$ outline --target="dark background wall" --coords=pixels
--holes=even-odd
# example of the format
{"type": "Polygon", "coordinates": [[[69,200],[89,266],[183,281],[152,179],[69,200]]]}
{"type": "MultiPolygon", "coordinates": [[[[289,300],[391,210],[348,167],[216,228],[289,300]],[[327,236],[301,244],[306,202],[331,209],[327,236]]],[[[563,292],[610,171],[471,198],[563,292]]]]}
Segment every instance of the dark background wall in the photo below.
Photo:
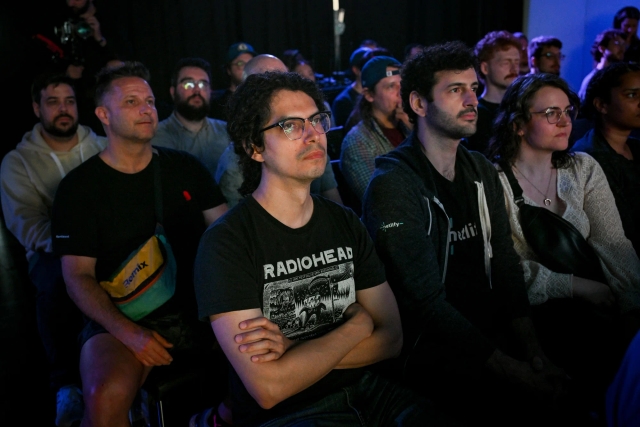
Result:
{"type": "MultiPolygon", "coordinates": [[[[316,72],[327,75],[335,71],[332,0],[94,0],[104,35],[124,60],[140,60],[151,70],[151,84],[161,107],[170,103],[168,87],[173,64],[183,56],[200,56],[210,61],[214,69],[213,88],[224,88],[227,83],[223,67],[225,53],[228,46],[238,41],[250,42],[258,52],[279,55],[286,49],[296,48],[311,61],[316,72]]],[[[402,60],[404,45],[414,42],[426,44],[458,39],[472,46],[488,31],[500,29],[522,31],[523,0],[449,0],[445,1],[409,0],[342,0],[339,6],[345,9],[345,31],[341,38],[341,63],[346,66],[350,54],[364,38],[372,38],[402,60]]],[[[10,115],[4,117],[8,126],[0,144],[0,157],[15,146],[23,134],[37,121],[31,110],[29,86],[33,78],[42,69],[43,50],[34,48],[33,34],[49,30],[64,21],[65,0],[3,2],[0,11],[0,52],[4,59],[3,70],[5,87],[11,100],[10,115]]]]}

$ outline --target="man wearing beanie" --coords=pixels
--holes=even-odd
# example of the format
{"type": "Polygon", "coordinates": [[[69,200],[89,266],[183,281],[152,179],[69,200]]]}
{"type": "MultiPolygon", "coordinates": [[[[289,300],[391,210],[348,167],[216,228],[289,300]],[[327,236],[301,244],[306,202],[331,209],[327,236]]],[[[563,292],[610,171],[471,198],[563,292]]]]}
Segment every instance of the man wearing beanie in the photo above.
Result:
{"type": "Polygon", "coordinates": [[[344,139],[341,149],[340,168],[349,186],[356,196],[361,200],[375,167],[374,160],[377,156],[385,154],[392,150],[404,140],[409,132],[408,126],[400,118],[404,115],[400,95],[400,77],[399,70],[402,64],[394,58],[387,56],[378,56],[369,60],[362,69],[361,78],[363,89],[363,94],[358,105],[361,121],[351,129],[344,139]]]}

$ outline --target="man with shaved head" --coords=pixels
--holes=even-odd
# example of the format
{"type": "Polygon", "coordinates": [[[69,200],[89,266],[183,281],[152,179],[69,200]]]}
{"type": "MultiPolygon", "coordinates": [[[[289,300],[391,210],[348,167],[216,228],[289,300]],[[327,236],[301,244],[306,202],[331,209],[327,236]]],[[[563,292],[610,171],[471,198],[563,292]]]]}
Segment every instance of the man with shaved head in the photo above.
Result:
{"type": "MultiPolygon", "coordinates": [[[[230,144],[221,155],[215,177],[227,201],[230,208],[239,202],[242,197],[238,190],[242,184],[243,180],[242,172],[238,163],[238,155],[234,151],[233,144],[230,144]]],[[[326,164],[324,175],[313,181],[310,191],[314,194],[319,194],[342,205],[342,201],[337,188],[337,183],[329,159],[326,164]]],[[[272,71],[279,71],[284,72],[288,71],[287,67],[280,59],[273,55],[267,54],[262,54],[253,58],[245,65],[244,72],[244,80],[250,75],[272,71]]]]}
{"type": "Polygon", "coordinates": [[[243,74],[243,81],[250,75],[264,72],[269,71],[283,71],[285,72],[289,70],[284,63],[278,58],[273,55],[269,54],[263,54],[255,57],[250,60],[245,66],[243,74]]]}

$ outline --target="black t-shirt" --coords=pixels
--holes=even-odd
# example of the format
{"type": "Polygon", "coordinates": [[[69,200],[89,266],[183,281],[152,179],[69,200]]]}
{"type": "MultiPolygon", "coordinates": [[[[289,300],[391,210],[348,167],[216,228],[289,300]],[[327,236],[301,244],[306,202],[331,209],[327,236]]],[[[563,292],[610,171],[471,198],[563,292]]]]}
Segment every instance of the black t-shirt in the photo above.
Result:
{"type": "MultiPolygon", "coordinates": [[[[276,323],[289,339],[306,340],[326,334],[343,322],[342,312],[356,299],[355,291],[379,285],[385,281],[384,269],[375,252],[373,244],[365,228],[353,212],[321,197],[313,196],[314,210],[309,222],[301,228],[292,229],[275,219],[252,197],[247,197],[206,231],[201,240],[195,265],[195,286],[200,318],[207,320],[211,315],[234,311],[259,308],[267,318],[276,323]]],[[[247,391],[235,371],[231,368],[231,391],[234,408],[242,408],[234,413],[234,424],[250,425],[287,413],[297,406],[314,401],[360,378],[363,370],[357,369],[334,370],[318,382],[267,411],[261,409],[247,391]]]]}
{"type": "Polygon", "coordinates": [[[438,198],[442,204],[448,216],[450,225],[448,258],[445,285],[447,300],[469,319],[484,324],[483,316],[477,317],[476,312],[477,308],[483,305],[483,301],[489,298],[490,288],[484,265],[484,245],[479,214],[478,193],[476,184],[466,178],[457,161],[455,168],[456,173],[453,181],[446,180],[429,161],[435,181],[438,198]]]}
{"type": "MultiPolygon", "coordinates": [[[[95,272],[97,281],[107,280],[126,258],[154,233],[156,224],[154,197],[154,183],[153,162],[140,172],[133,174],[122,173],[109,166],[96,154],[70,173],[60,182],[54,202],[52,216],[53,250],[58,255],[75,255],[96,258],[95,272]]],[[[164,229],[175,256],[178,268],[176,296],[193,295],[192,284],[192,268],[199,239],[205,229],[202,211],[215,207],[225,202],[224,197],[208,172],[201,162],[188,153],[164,148],[157,148],[161,179],[164,229]]]]}

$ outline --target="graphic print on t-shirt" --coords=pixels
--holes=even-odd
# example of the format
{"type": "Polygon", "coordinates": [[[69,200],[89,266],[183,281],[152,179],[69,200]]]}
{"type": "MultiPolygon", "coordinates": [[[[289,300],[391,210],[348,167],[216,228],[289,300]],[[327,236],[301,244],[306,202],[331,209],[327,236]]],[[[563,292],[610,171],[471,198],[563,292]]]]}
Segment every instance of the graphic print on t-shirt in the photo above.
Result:
{"type": "MultiPolygon", "coordinates": [[[[353,260],[349,259],[342,263],[299,275],[288,279],[268,282],[264,285],[263,304],[263,312],[266,318],[277,324],[284,335],[290,339],[303,340],[323,335],[343,321],[343,313],[349,305],[356,301],[355,293],[354,270],[353,260]]],[[[300,263],[304,263],[310,257],[303,257],[300,263]]]]}

